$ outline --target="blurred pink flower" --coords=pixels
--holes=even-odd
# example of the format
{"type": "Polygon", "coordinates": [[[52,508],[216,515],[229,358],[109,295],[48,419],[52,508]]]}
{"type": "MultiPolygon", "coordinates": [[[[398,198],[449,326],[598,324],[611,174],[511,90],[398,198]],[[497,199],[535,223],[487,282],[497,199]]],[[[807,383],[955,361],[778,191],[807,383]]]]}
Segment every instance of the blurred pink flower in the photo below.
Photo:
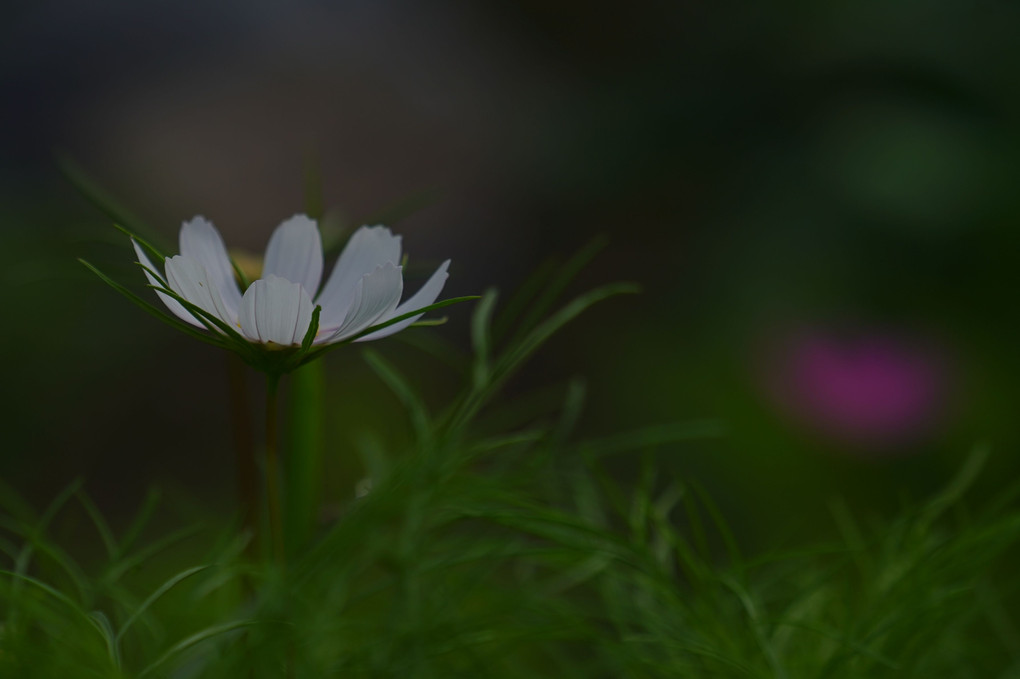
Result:
{"type": "Polygon", "coordinates": [[[940,353],[923,342],[876,330],[859,331],[851,334],[812,329],[788,335],[768,358],[767,377],[770,390],[781,408],[802,426],[831,440],[858,448],[887,451],[915,443],[932,433],[945,411],[948,389],[945,363],[940,353]]]}

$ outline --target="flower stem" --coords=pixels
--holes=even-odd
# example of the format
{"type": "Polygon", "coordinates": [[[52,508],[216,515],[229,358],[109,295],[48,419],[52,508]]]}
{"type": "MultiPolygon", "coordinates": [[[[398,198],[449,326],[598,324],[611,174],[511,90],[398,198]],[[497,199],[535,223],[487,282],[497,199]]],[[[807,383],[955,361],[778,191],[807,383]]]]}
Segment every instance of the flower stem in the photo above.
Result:
{"type": "Polygon", "coordinates": [[[283,534],[282,507],[280,493],[280,469],[278,451],[277,397],[279,380],[279,375],[267,374],[267,385],[265,422],[266,432],[266,464],[265,471],[271,550],[273,557],[281,567],[285,564],[283,534]]]}
{"type": "Polygon", "coordinates": [[[242,530],[250,536],[247,551],[250,557],[258,554],[257,534],[259,490],[257,476],[257,463],[256,448],[251,429],[252,424],[250,416],[245,380],[245,365],[236,355],[230,355],[228,362],[228,375],[230,394],[232,428],[236,455],[236,469],[239,509],[242,519],[242,530]]]}
{"type": "Polygon", "coordinates": [[[322,481],[323,435],[325,379],[322,362],[312,362],[289,374],[286,404],[284,408],[283,438],[286,454],[282,462],[286,483],[284,509],[284,527],[286,538],[286,552],[291,555],[306,545],[314,534],[318,521],[322,481]]]}

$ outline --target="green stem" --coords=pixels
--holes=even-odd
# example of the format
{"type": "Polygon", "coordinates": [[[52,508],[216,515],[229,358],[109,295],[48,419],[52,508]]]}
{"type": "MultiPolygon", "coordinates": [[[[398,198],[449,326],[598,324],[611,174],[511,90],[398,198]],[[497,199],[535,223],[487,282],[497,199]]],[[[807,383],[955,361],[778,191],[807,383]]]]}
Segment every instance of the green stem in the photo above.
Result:
{"type": "Polygon", "coordinates": [[[230,395],[231,418],[236,458],[236,470],[238,501],[242,520],[242,529],[251,537],[247,550],[250,557],[258,554],[257,534],[258,500],[259,494],[257,468],[256,447],[252,432],[252,425],[246,388],[245,367],[242,361],[235,355],[231,354],[228,361],[228,376],[230,395]]]}
{"type": "Polygon", "coordinates": [[[283,566],[285,562],[284,553],[283,530],[280,485],[280,470],[277,441],[278,437],[277,398],[280,375],[270,374],[267,377],[267,391],[265,421],[266,431],[266,467],[265,471],[270,533],[271,552],[278,564],[283,566]]]}
{"type": "Polygon", "coordinates": [[[283,464],[286,483],[284,514],[287,554],[292,555],[305,546],[314,534],[317,525],[323,479],[323,436],[325,379],[322,362],[312,362],[289,374],[283,429],[283,438],[286,454],[283,464]]]}

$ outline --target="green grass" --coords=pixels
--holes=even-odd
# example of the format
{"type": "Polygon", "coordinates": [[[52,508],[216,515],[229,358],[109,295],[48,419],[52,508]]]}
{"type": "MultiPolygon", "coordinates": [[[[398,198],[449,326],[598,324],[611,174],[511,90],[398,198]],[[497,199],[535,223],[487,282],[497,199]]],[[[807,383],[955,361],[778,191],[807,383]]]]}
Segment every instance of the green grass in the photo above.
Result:
{"type": "MultiPolygon", "coordinates": [[[[167,505],[153,492],[129,524],[115,531],[76,482],[40,512],[0,484],[0,678],[368,678],[803,678],[1020,677],[1020,623],[1016,622],[1020,526],[1016,484],[978,501],[966,496],[988,453],[978,447],[942,493],[888,517],[860,516],[835,498],[827,508],[835,537],[748,554],[698,480],[667,474],[656,455],[691,440],[725,434],[718,422],[669,422],[586,441],[574,434],[586,393],[580,381],[510,400],[500,393],[509,380],[559,329],[606,298],[636,291],[630,284],[600,287],[561,305],[559,296],[604,242],[596,241],[564,264],[547,263],[503,306],[493,290],[477,301],[470,329],[472,356],[465,359],[432,337],[405,333],[406,339],[465,369],[463,391],[437,410],[391,360],[373,349],[362,350],[364,360],[404,407],[412,438],[399,447],[367,431],[354,451],[333,449],[324,434],[321,363],[292,378],[284,461],[289,471],[287,565],[251,558],[247,537],[229,517],[214,516],[164,532],[153,519],[167,505]],[[372,488],[364,497],[346,499],[335,518],[316,523],[322,460],[355,454],[372,488]]],[[[139,233],[153,233],[67,161],[63,168],[75,185],[113,219],[139,233]]],[[[310,190],[309,212],[322,201],[310,190]]]]}
{"type": "Polygon", "coordinates": [[[585,396],[579,382],[567,385],[557,408],[536,414],[520,404],[498,400],[500,388],[552,334],[596,302],[632,288],[610,285],[581,296],[554,311],[552,299],[508,305],[510,316],[496,317],[496,295],[490,291],[479,302],[471,329],[475,353],[463,393],[434,413],[398,368],[376,351],[364,350],[365,361],[403,403],[414,435],[413,444],[399,451],[368,437],[357,451],[373,487],[290,552],[287,567],[249,560],[235,526],[213,516],[206,524],[159,536],[146,527],[157,501],[141,506],[134,522],[116,535],[76,483],[38,514],[7,487],[0,494],[0,677],[244,677],[414,677],[699,678],[1020,677],[1020,633],[1013,615],[1018,600],[1014,570],[1020,523],[1011,492],[973,504],[965,495],[987,453],[978,448],[942,494],[886,518],[856,516],[835,500],[828,509],[837,539],[747,555],[696,480],[666,477],[658,470],[656,449],[720,432],[714,423],[671,423],[582,442],[571,433],[585,396]],[[74,558],[52,537],[54,521],[69,515],[86,521],[103,557],[74,558]],[[624,482],[612,478],[622,455],[633,461],[638,479],[624,482]],[[513,422],[496,430],[484,422],[513,422]],[[521,309],[543,310],[524,319],[521,309]]]}

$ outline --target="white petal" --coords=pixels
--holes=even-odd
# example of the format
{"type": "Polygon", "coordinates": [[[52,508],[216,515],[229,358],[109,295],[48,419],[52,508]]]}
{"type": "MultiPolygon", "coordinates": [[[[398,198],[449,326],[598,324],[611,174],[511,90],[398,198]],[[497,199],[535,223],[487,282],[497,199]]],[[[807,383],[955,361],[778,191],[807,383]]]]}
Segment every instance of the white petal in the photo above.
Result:
{"type": "Polygon", "coordinates": [[[197,261],[183,255],[179,255],[166,259],[165,268],[166,278],[170,289],[189,302],[197,306],[230,325],[236,325],[236,317],[226,307],[220,295],[218,287],[212,284],[204,267],[197,261]]]}
{"type": "Polygon", "coordinates": [[[318,289],[323,269],[323,255],[320,235],[315,221],[304,215],[295,215],[278,226],[274,231],[268,243],[263,270],[263,277],[274,275],[302,285],[310,297],[314,297],[318,289]]]}
{"type": "Polygon", "coordinates": [[[322,327],[337,327],[344,321],[355,300],[356,289],[360,280],[367,274],[374,272],[377,268],[387,263],[398,265],[400,261],[401,241],[400,236],[394,236],[387,227],[379,226],[369,227],[363,226],[353,234],[338,259],[321,293],[316,301],[322,308],[320,317],[322,327]]]}
{"type": "Polygon", "coordinates": [[[311,298],[301,285],[270,274],[265,278],[255,281],[246,291],[243,297],[240,314],[240,325],[243,334],[251,340],[265,343],[272,342],[285,346],[300,344],[310,325],[313,309],[311,298]]]}
{"type": "Polygon", "coordinates": [[[214,225],[203,217],[197,216],[183,224],[179,236],[180,254],[197,262],[205,269],[208,282],[216,288],[229,316],[236,319],[241,299],[241,294],[235,281],[233,268],[223,240],[214,225]]]}
{"type": "MultiPolygon", "coordinates": [[[[318,334],[322,341],[338,341],[354,335],[375,323],[377,319],[392,312],[398,303],[402,292],[402,277],[401,268],[390,263],[386,263],[363,277],[356,287],[355,300],[341,326],[330,335],[318,334]]],[[[326,332],[332,329],[327,327],[326,332]]]]}
{"type": "MultiPolygon", "coordinates": [[[[451,260],[445,260],[418,292],[395,308],[392,312],[376,320],[376,324],[381,323],[406,313],[431,305],[435,302],[443,288],[448,277],[447,271],[451,260]]],[[[419,319],[424,314],[419,314],[357,339],[358,342],[376,340],[393,334],[407,327],[419,319]]]]}
{"type": "MultiPolygon", "coordinates": [[[[183,320],[202,329],[206,327],[199,321],[176,300],[162,292],[157,291],[157,295],[170,311],[183,320]]],[[[165,282],[160,280],[149,271],[156,272],[157,270],[153,265],[142,247],[132,238],[131,241],[137,256],[137,261],[145,267],[144,271],[147,279],[150,284],[165,287],[165,282]]]]}

